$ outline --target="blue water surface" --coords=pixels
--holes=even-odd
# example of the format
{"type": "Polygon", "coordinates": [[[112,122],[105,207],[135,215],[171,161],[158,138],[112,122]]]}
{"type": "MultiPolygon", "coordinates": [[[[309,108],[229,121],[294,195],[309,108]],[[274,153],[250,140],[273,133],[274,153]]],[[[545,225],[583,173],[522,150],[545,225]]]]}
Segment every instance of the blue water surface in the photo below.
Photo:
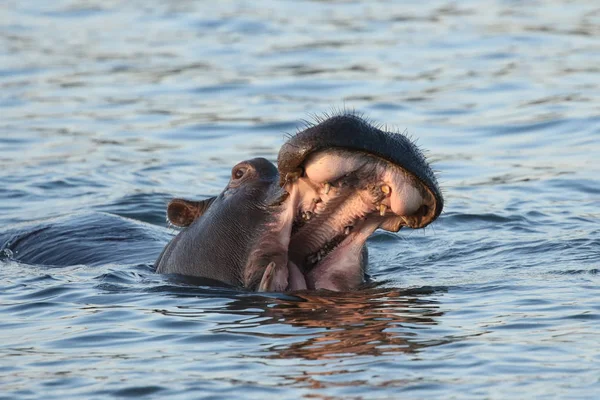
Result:
{"type": "Polygon", "coordinates": [[[173,398],[390,399],[400,398],[487,399],[526,398],[595,399],[600,391],[600,5],[592,1],[267,1],[255,2],[67,0],[50,2],[7,0],[0,9],[0,232],[71,221],[73,230],[85,233],[89,216],[127,217],[153,237],[134,260],[115,242],[104,249],[103,262],[59,267],[21,263],[10,242],[0,243],[0,398],[13,399],[173,398]],[[445,213],[426,230],[377,233],[368,241],[374,287],[348,293],[259,294],[185,284],[153,273],[152,261],[174,231],[165,226],[165,206],[170,197],[203,198],[222,191],[236,162],[259,156],[274,160],[287,135],[302,127],[302,119],[351,109],[417,140],[438,172],[446,199],[445,213]]]}

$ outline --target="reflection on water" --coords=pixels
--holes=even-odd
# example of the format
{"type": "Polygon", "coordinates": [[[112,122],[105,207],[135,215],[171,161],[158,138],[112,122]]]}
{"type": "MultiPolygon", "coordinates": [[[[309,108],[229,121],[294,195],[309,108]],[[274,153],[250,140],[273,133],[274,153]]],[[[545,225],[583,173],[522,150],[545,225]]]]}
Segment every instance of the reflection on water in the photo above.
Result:
{"type": "MultiPolygon", "coordinates": [[[[418,337],[419,330],[435,324],[435,318],[442,315],[433,301],[397,291],[368,291],[322,296],[308,293],[295,295],[299,299],[292,301],[279,300],[274,304],[266,304],[258,301],[241,305],[265,308],[261,315],[270,318],[264,325],[285,323],[300,328],[319,329],[307,339],[281,348],[275,347],[268,349],[275,352],[277,357],[300,357],[312,360],[350,355],[379,355],[383,353],[406,352],[414,352],[424,347],[437,345],[439,341],[430,342],[418,337]]],[[[235,305],[227,305],[231,310],[235,305]]]]}
{"type": "MultiPolygon", "coordinates": [[[[393,290],[369,290],[349,293],[329,293],[325,295],[310,293],[295,293],[293,299],[256,297],[242,297],[227,305],[227,309],[232,311],[249,309],[259,309],[257,326],[261,327],[260,337],[286,338],[293,339],[293,343],[268,347],[269,357],[293,358],[297,357],[314,360],[356,355],[370,355],[374,356],[399,352],[405,353],[418,352],[421,348],[438,345],[452,339],[432,339],[420,337],[419,332],[436,323],[436,319],[442,315],[436,302],[425,297],[434,292],[426,290],[405,291],[393,290]],[[279,325],[284,324],[299,328],[298,332],[309,330],[309,334],[269,334],[269,325],[279,325]]],[[[253,334],[247,330],[253,326],[241,325],[217,327],[216,332],[222,332],[253,334]]]]}

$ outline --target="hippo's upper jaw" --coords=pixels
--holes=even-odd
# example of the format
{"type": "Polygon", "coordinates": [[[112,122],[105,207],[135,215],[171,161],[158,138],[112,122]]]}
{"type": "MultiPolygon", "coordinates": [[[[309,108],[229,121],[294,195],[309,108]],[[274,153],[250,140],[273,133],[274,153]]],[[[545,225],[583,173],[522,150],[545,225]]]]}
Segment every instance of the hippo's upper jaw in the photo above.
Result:
{"type": "Polygon", "coordinates": [[[438,218],[443,206],[443,199],[434,176],[423,155],[413,143],[403,135],[385,132],[374,127],[355,115],[342,115],[327,119],[295,135],[282,146],[278,158],[278,171],[270,170],[265,159],[256,159],[238,164],[232,172],[232,180],[221,195],[203,202],[173,201],[169,207],[169,217],[176,225],[185,226],[193,222],[192,226],[178,235],[167,247],[157,262],[157,271],[207,277],[259,291],[278,291],[312,289],[347,290],[357,288],[364,280],[367,257],[365,241],[378,228],[396,232],[403,226],[422,228],[438,218]],[[217,235],[220,240],[236,233],[237,242],[226,246],[214,244],[217,235]],[[195,252],[195,258],[177,256],[182,252],[195,252]]]}

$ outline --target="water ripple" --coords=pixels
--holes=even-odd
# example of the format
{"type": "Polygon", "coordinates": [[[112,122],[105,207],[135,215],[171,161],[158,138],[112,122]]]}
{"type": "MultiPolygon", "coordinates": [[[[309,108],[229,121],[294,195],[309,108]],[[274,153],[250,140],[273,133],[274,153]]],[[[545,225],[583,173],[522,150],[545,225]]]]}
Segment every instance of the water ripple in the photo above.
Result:
{"type": "Polygon", "coordinates": [[[280,398],[495,398],[593,398],[600,389],[597,374],[600,364],[598,338],[600,247],[598,106],[600,99],[597,5],[590,1],[502,2],[406,2],[399,8],[388,2],[267,2],[251,7],[236,3],[76,1],[63,2],[8,2],[3,8],[0,73],[0,305],[2,396],[13,398],[167,397],[280,398]],[[153,274],[152,263],[174,232],[165,228],[165,206],[171,197],[200,199],[220,193],[237,161],[261,156],[275,162],[280,144],[314,114],[353,108],[393,130],[410,134],[429,154],[445,191],[446,209],[438,221],[421,231],[380,232],[369,240],[371,285],[351,293],[256,294],[215,286],[213,282],[153,274]]]}

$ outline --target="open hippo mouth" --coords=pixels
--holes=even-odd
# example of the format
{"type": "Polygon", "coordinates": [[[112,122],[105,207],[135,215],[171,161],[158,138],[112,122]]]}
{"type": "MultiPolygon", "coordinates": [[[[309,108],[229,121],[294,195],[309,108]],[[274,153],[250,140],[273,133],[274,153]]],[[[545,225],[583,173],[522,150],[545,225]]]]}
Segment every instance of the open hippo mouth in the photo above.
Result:
{"type": "MultiPolygon", "coordinates": [[[[269,249],[261,264],[268,263],[262,275],[259,290],[287,290],[312,289],[348,290],[357,287],[363,282],[367,260],[365,241],[378,227],[395,233],[404,226],[421,228],[429,224],[440,214],[443,201],[434,176],[423,155],[409,139],[402,135],[380,131],[355,115],[344,115],[329,119],[294,136],[280,149],[278,160],[280,184],[285,193],[274,206],[279,208],[273,231],[279,238],[279,249],[269,249]]],[[[254,260],[250,260],[247,272],[252,274],[254,260]]]]}
{"type": "Polygon", "coordinates": [[[263,158],[241,162],[233,168],[230,182],[220,195],[198,202],[175,199],[168,205],[168,218],[175,226],[188,227],[170,242],[156,262],[157,272],[199,276],[258,291],[277,291],[311,289],[348,290],[359,287],[364,281],[367,262],[366,239],[378,228],[395,232],[403,227],[422,228],[436,219],[441,213],[443,201],[436,179],[421,151],[404,135],[382,131],[355,115],[340,115],[325,120],[294,135],[280,149],[276,168],[263,158]]]}

